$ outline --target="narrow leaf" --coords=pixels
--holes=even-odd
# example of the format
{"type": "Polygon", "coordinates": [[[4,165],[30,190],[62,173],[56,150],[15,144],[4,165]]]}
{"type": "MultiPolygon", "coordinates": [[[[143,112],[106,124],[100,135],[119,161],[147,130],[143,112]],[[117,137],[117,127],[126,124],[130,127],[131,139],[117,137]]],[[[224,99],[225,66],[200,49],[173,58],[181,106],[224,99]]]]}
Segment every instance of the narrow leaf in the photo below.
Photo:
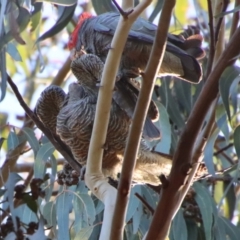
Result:
{"type": "Polygon", "coordinates": [[[7,143],[8,151],[13,150],[19,145],[19,141],[17,136],[15,132],[10,131],[9,135],[8,136],[7,143]]]}
{"type": "Polygon", "coordinates": [[[66,26],[73,16],[76,6],[76,4],[75,4],[71,6],[61,6],[57,7],[62,11],[62,13],[54,26],[37,39],[37,43],[53,36],[60,32],[66,26]]]}
{"type": "Polygon", "coordinates": [[[231,117],[229,103],[229,93],[231,85],[235,79],[239,76],[240,72],[240,68],[235,66],[231,66],[227,68],[226,68],[221,77],[219,83],[219,90],[225,107],[229,120],[231,120],[231,117]]]}
{"type": "Polygon", "coordinates": [[[38,2],[48,2],[54,4],[56,4],[62,6],[71,6],[77,3],[77,0],[38,0],[38,2]]]}
{"type": "Polygon", "coordinates": [[[135,195],[135,193],[140,193],[138,194],[142,195],[141,192],[141,186],[139,185],[137,185],[133,187],[130,194],[130,199],[129,201],[127,213],[125,221],[128,222],[133,216],[139,206],[140,202],[140,201],[135,195]]]}
{"type": "Polygon", "coordinates": [[[174,239],[181,240],[183,240],[188,239],[188,235],[187,228],[185,220],[183,216],[183,212],[181,208],[180,208],[177,213],[174,219],[173,220],[172,224],[173,232],[174,239]]]}
{"type": "Polygon", "coordinates": [[[58,229],[58,239],[70,240],[69,231],[69,207],[72,201],[72,193],[67,192],[63,192],[57,199],[56,208],[57,215],[58,229]]]}
{"type": "Polygon", "coordinates": [[[0,47],[0,64],[1,80],[0,86],[1,88],[1,93],[0,102],[5,98],[7,86],[7,81],[6,64],[6,52],[5,48],[1,49],[0,47]]]}
{"type": "Polygon", "coordinates": [[[240,125],[238,125],[234,131],[234,144],[237,155],[240,160],[240,125]]]}
{"type": "Polygon", "coordinates": [[[201,184],[196,182],[195,184],[194,182],[194,188],[197,194],[196,193],[195,199],[200,209],[200,210],[202,217],[205,235],[206,239],[212,239],[212,230],[213,218],[213,214],[212,199],[210,195],[207,191],[205,187],[201,184]]]}
{"type": "Polygon", "coordinates": [[[35,178],[39,178],[43,179],[45,167],[46,163],[48,159],[52,154],[55,149],[51,142],[49,142],[47,143],[42,145],[38,151],[36,157],[35,161],[34,162],[34,176],[35,178]]]}
{"type": "Polygon", "coordinates": [[[39,143],[37,139],[33,130],[29,128],[26,127],[21,130],[25,133],[25,134],[30,145],[34,152],[35,157],[36,155],[36,154],[39,149],[39,143]]]}
{"type": "Polygon", "coordinates": [[[6,50],[9,55],[16,61],[22,61],[21,55],[19,53],[16,47],[13,43],[9,42],[7,45],[7,46],[6,50]]]}

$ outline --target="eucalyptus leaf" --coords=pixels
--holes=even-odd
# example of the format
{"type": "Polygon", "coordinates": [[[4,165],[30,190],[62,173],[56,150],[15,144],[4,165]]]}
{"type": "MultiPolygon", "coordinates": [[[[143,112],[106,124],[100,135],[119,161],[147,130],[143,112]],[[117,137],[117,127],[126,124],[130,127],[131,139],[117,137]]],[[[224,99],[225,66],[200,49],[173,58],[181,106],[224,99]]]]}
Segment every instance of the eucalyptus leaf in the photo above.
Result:
{"type": "Polygon", "coordinates": [[[30,209],[35,213],[37,213],[38,209],[38,207],[37,203],[32,197],[32,196],[27,193],[26,192],[23,196],[22,201],[23,199],[24,203],[26,203],[29,208],[30,209]]]}
{"type": "Polygon", "coordinates": [[[35,2],[33,5],[34,9],[31,15],[31,32],[33,32],[37,27],[41,21],[41,16],[42,16],[41,12],[43,3],[41,2],[35,2]]]}
{"type": "MultiPolygon", "coordinates": [[[[19,10],[19,14],[16,20],[19,26],[19,33],[21,33],[27,26],[30,21],[30,14],[28,10],[26,8],[20,7],[19,10]]],[[[12,35],[11,31],[8,31],[0,40],[0,51],[2,50],[3,46],[13,39],[13,35],[12,35]]]]}
{"type": "Polygon", "coordinates": [[[174,239],[179,240],[183,240],[188,239],[188,233],[187,228],[184,217],[183,216],[183,210],[180,208],[177,213],[173,220],[172,225],[172,227],[174,239]]]}
{"type": "Polygon", "coordinates": [[[7,45],[7,46],[6,50],[9,55],[16,61],[22,61],[21,55],[19,53],[16,47],[13,43],[9,42],[7,45]]]}
{"type": "Polygon", "coordinates": [[[154,9],[151,14],[148,20],[151,22],[153,22],[156,17],[160,12],[162,9],[162,8],[164,1],[162,0],[157,0],[157,2],[154,8],[154,9]]]}
{"type": "Polygon", "coordinates": [[[15,212],[14,205],[14,199],[13,201],[14,194],[14,190],[15,186],[18,181],[22,180],[21,176],[16,173],[12,172],[10,172],[8,176],[8,179],[5,185],[5,187],[7,190],[4,195],[5,199],[9,200],[8,201],[10,212],[12,217],[13,225],[16,232],[17,229],[17,225],[15,212]]]}
{"type": "Polygon", "coordinates": [[[99,15],[106,12],[112,12],[117,11],[116,7],[113,5],[112,0],[100,0],[102,1],[96,0],[92,0],[92,4],[94,9],[97,14],[98,15],[99,15]]]}
{"type": "Polygon", "coordinates": [[[72,193],[65,191],[63,191],[57,199],[56,206],[57,219],[58,227],[58,239],[70,240],[68,225],[69,227],[69,210],[72,200],[72,193]]]}
{"type": "Polygon", "coordinates": [[[52,154],[55,149],[51,142],[49,142],[47,143],[42,145],[38,151],[36,157],[35,161],[34,162],[34,176],[35,178],[39,178],[43,179],[45,171],[45,166],[47,161],[52,154]]]}
{"type": "Polygon", "coordinates": [[[133,218],[133,234],[136,234],[139,228],[140,222],[141,222],[141,218],[143,214],[143,209],[142,204],[139,204],[139,205],[134,214],[132,220],[133,218]]]}
{"type": "Polygon", "coordinates": [[[36,43],[37,43],[53,36],[60,32],[69,22],[72,18],[76,7],[76,4],[74,4],[70,6],[61,6],[57,7],[61,10],[62,14],[59,17],[57,21],[53,27],[51,28],[41,36],[37,39],[36,43]]]}
{"type": "MultiPolygon", "coordinates": [[[[5,48],[0,49],[0,64],[1,80],[0,86],[1,88],[1,93],[0,102],[5,98],[7,86],[7,80],[6,63],[6,52],[5,48]]],[[[1,43],[1,39],[0,41],[1,43]]]]}
{"type": "Polygon", "coordinates": [[[155,148],[156,151],[161,152],[167,154],[169,154],[171,145],[171,127],[168,114],[166,108],[160,103],[156,101],[155,103],[158,107],[160,113],[160,117],[159,119],[161,135],[161,140],[157,145],[155,148]]]}
{"type": "Polygon", "coordinates": [[[139,185],[135,185],[137,186],[134,186],[131,190],[129,198],[129,202],[127,211],[126,220],[125,218],[126,223],[129,222],[129,221],[133,216],[140,204],[140,200],[135,196],[135,193],[139,193],[141,196],[141,186],[139,185]]]}
{"type": "Polygon", "coordinates": [[[47,222],[48,223],[46,223],[48,227],[54,226],[52,227],[56,228],[56,205],[53,201],[49,201],[51,202],[48,202],[44,205],[42,213],[47,222]]]}
{"type": "Polygon", "coordinates": [[[229,94],[231,85],[235,79],[239,76],[240,72],[240,68],[236,66],[231,66],[227,68],[226,68],[221,77],[219,83],[219,90],[225,107],[229,120],[231,120],[230,108],[229,103],[229,94]]]}
{"type": "Polygon", "coordinates": [[[7,143],[8,151],[13,150],[19,145],[19,141],[18,137],[15,132],[10,131],[10,132],[7,139],[7,143]]]}
{"type": "Polygon", "coordinates": [[[234,131],[234,136],[233,134],[234,140],[234,144],[237,155],[240,160],[240,125],[238,125],[234,131]]]}
{"type": "Polygon", "coordinates": [[[47,2],[58,5],[63,6],[71,6],[76,4],[77,2],[77,0],[38,0],[38,2],[47,2]]]}
{"type": "Polygon", "coordinates": [[[239,240],[240,232],[239,228],[238,228],[234,225],[227,219],[223,217],[219,217],[218,221],[220,221],[222,226],[223,224],[225,228],[225,232],[228,238],[227,239],[235,240],[239,240]]]}
{"type": "Polygon", "coordinates": [[[93,226],[88,226],[90,227],[86,227],[80,230],[80,232],[75,236],[74,240],[88,240],[93,230],[93,226]]]}
{"type": "Polygon", "coordinates": [[[204,151],[204,161],[209,172],[210,173],[214,176],[215,174],[215,170],[213,162],[214,146],[216,139],[217,138],[219,133],[219,129],[216,129],[212,134],[208,141],[204,151]]]}
{"type": "Polygon", "coordinates": [[[33,130],[29,128],[25,127],[22,130],[26,136],[29,143],[31,147],[34,152],[35,155],[35,157],[38,151],[40,146],[38,141],[33,130]]]}
{"type": "Polygon", "coordinates": [[[212,199],[210,195],[206,189],[202,184],[196,182],[193,187],[194,187],[195,192],[197,193],[195,197],[195,201],[196,201],[200,209],[201,214],[204,228],[204,231],[206,239],[212,239],[212,227],[214,219],[213,218],[213,210],[212,199]]]}

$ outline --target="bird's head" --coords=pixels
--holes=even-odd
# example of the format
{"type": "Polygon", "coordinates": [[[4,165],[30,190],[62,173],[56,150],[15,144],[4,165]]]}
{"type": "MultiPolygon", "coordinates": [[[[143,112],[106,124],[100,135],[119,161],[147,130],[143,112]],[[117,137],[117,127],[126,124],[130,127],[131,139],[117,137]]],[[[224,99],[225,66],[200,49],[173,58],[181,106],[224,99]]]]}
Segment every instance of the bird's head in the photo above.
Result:
{"type": "Polygon", "coordinates": [[[87,12],[83,12],[79,17],[77,25],[71,35],[70,38],[68,45],[69,50],[71,50],[76,47],[78,37],[78,33],[82,25],[85,20],[93,17],[93,15],[87,12]]]}
{"type": "Polygon", "coordinates": [[[86,88],[90,91],[95,93],[98,92],[98,87],[97,85],[101,79],[101,77],[104,65],[100,58],[98,56],[91,54],[84,54],[77,58],[72,61],[71,66],[72,73],[74,74],[77,79],[78,83],[86,88]]]}

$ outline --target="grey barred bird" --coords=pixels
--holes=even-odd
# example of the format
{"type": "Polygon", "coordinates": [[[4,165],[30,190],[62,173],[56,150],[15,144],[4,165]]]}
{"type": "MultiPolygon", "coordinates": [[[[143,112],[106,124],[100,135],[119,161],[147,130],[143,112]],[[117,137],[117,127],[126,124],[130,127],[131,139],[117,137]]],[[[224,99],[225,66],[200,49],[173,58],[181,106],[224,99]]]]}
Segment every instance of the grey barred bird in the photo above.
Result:
{"type": "MultiPolygon", "coordinates": [[[[201,48],[202,38],[200,34],[194,34],[190,36],[186,36],[186,34],[182,34],[178,35],[168,34],[166,49],[160,71],[159,72],[159,76],[171,75],[193,83],[198,83],[202,77],[202,70],[200,65],[197,60],[204,56],[204,52],[201,48]]],[[[111,47],[111,42],[119,20],[120,14],[115,12],[109,12],[97,16],[93,16],[88,13],[82,13],[79,18],[78,24],[72,34],[68,45],[70,49],[75,49],[76,53],[82,50],[99,56],[102,61],[105,62],[108,52],[111,47]]],[[[123,52],[119,69],[119,76],[138,77],[145,68],[148,61],[155,36],[157,30],[157,26],[139,17],[132,26],[123,52]]]]}
{"type": "MultiPolygon", "coordinates": [[[[87,156],[96,108],[96,103],[98,92],[98,88],[97,84],[101,76],[103,65],[102,61],[96,56],[92,55],[84,55],[73,61],[71,65],[72,72],[76,77],[79,83],[72,83],[69,87],[69,92],[67,96],[60,87],[54,86],[48,87],[42,94],[36,106],[36,111],[45,125],[54,126],[54,123],[49,123],[48,119],[54,119],[58,111],[57,116],[55,120],[57,133],[60,137],[71,150],[76,160],[82,164],[86,164],[87,156]],[[49,111],[51,105],[54,109],[57,105],[58,110],[53,112],[49,111]],[[48,106],[44,112],[44,106],[48,106]],[[66,96],[64,98],[56,96],[66,96]],[[49,97],[53,94],[54,98],[49,97]],[[55,99],[53,103],[52,99],[55,99]]],[[[122,110],[113,99],[110,114],[110,119],[107,134],[106,142],[104,146],[103,163],[103,172],[105,176],[109,176],[115,179],[121,170],[124,151],[126,144],[126,140],[131,121],[126,112],[122,110]]],[[[171,169],[172,161],[168,155],[150,151],[143,138],[141,140],[140,149],[138,154],[136,166],[133,177],[133,181],[139,183],[148,183],[154,185],[159,185],[160,183],[158,176],[162,174],[168,175],[171,169]]]]}
{"type": "MultiPolygon", "coordinates": [[[[117,81],[115,86],[116,90],[113,95],[115,102],[132,117],[139,92],[139,88],[133,83],[133,78],[139,76],[146,66],[150,53],[156,32],[157,26],[139,17],[131,28],[122,56],[118,74],[119,81],[117,81]]],[[[197,59],[204,56],[204,52],[201,48],[202,38],[195,30],[191,34],[189,30],[179,35],[168,34],[167,45],[160,71],[159,76],[171,75],[193,83],[198,83],[202,77],[202,69],[197,59]]],[[[83,51],[97,55],[104,63],[108,52],[111,47],[111,41],[119,19],[119,13],[104,13],[96,17],[88,13],[84,13],[80,15],[78,24],[72,34],[68,45],[73,51],[76,56],[83,51]]],[[[152,102],[149,109],[147,118],[144,126],[143,133],[144,137],[149,140],[160,139],[160,131],[156,128],[152,122],[158,120],[158,114],[157,109],[152,102]]]]}
{"type": "Polygon", "coordinates": [[[38,116],[42,122],[48,129],[54,133],[56,133],[56,120],[60,110],[61,109],[63,104],[66,99],[66,95],[64,91],[59,87],[54,85],[51,85],[45,89],[41,94],[39,98],[35,108],[35,112],[38,116]]]}

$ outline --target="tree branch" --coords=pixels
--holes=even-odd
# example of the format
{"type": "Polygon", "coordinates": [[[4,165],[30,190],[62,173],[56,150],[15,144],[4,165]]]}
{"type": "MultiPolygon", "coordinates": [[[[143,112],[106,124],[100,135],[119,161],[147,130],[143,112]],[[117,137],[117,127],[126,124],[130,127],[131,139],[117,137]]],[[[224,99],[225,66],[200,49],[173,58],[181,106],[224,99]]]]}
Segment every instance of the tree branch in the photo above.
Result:
{"type": "Polygon", "coordinates": [[[21,106],[22,106],[26,113],[32,120],[40,130],[44,133],[54,146],[64,157],[73,168],[80,173],[80,167],[79,163],[75,160],[74,159],[71,152],[66,148],[66,146],[57,135],[55,135],[47,129],[33,112],[27,105],[24,101],[21,95],[18,90],[17,86],[14,83],[9,75],[8,75],[7,79],[9,84],[10,85],[18,100],[21,106]]]}
{"type": "Polygon", "coordinates": [[[136,158],[139,146],[142,133],[143,126],[151,98],[153,90],[155,78],[162,62],[163,56],[165,49],[168,30],[173,8],[175,4],[174,0],[170,1],[166,1],[163,7],[161,17],[160,16],[158,27],[155,39],[151,53],[147,66],[143,74],[143,78],[141,90],[138,99],[127,143],[121,175],[118,190],[117,200],[115,208],[113,223],[116,227],[112,229],[111,235],[111,239],[123,232],[123,228],[128,201],[132,178],[133,171],[135,167],[136,162],[136,158]]]}
{"type": "MultiPolygon", "coordinates": [[[[232,59],[238,55],[240,51],[239,47],[240,27],[239,27],[234,34],[215,66],[215,67],[210,74],[206,82],[205,86],[202,90],[190,116],[178,144],[177,150],[174,156],[172,169],[169,178],[169,183],[168,187],[162,190],[161,199],[155,212],[149,232],[152,231],[152,234],[146,239],[164,239],[167,235],[170,224],[177,210],[176,206],[180,206],[184,196],[181,197],[181,192],[186,182],[190,182],[192,180],[182,171],[187,165],[191,166],[192,160],[192,153],[195,141],[199,133],[206,115],[211,105],[216,98],[218,93],[218,82],[224,70],[232,59]]],[[[196,173],[195,164],[190,174],[196,173]]],[[[194,158],[201,158],[201,152],[199,152],[197,157],[196,153],[194,158]]]]}

